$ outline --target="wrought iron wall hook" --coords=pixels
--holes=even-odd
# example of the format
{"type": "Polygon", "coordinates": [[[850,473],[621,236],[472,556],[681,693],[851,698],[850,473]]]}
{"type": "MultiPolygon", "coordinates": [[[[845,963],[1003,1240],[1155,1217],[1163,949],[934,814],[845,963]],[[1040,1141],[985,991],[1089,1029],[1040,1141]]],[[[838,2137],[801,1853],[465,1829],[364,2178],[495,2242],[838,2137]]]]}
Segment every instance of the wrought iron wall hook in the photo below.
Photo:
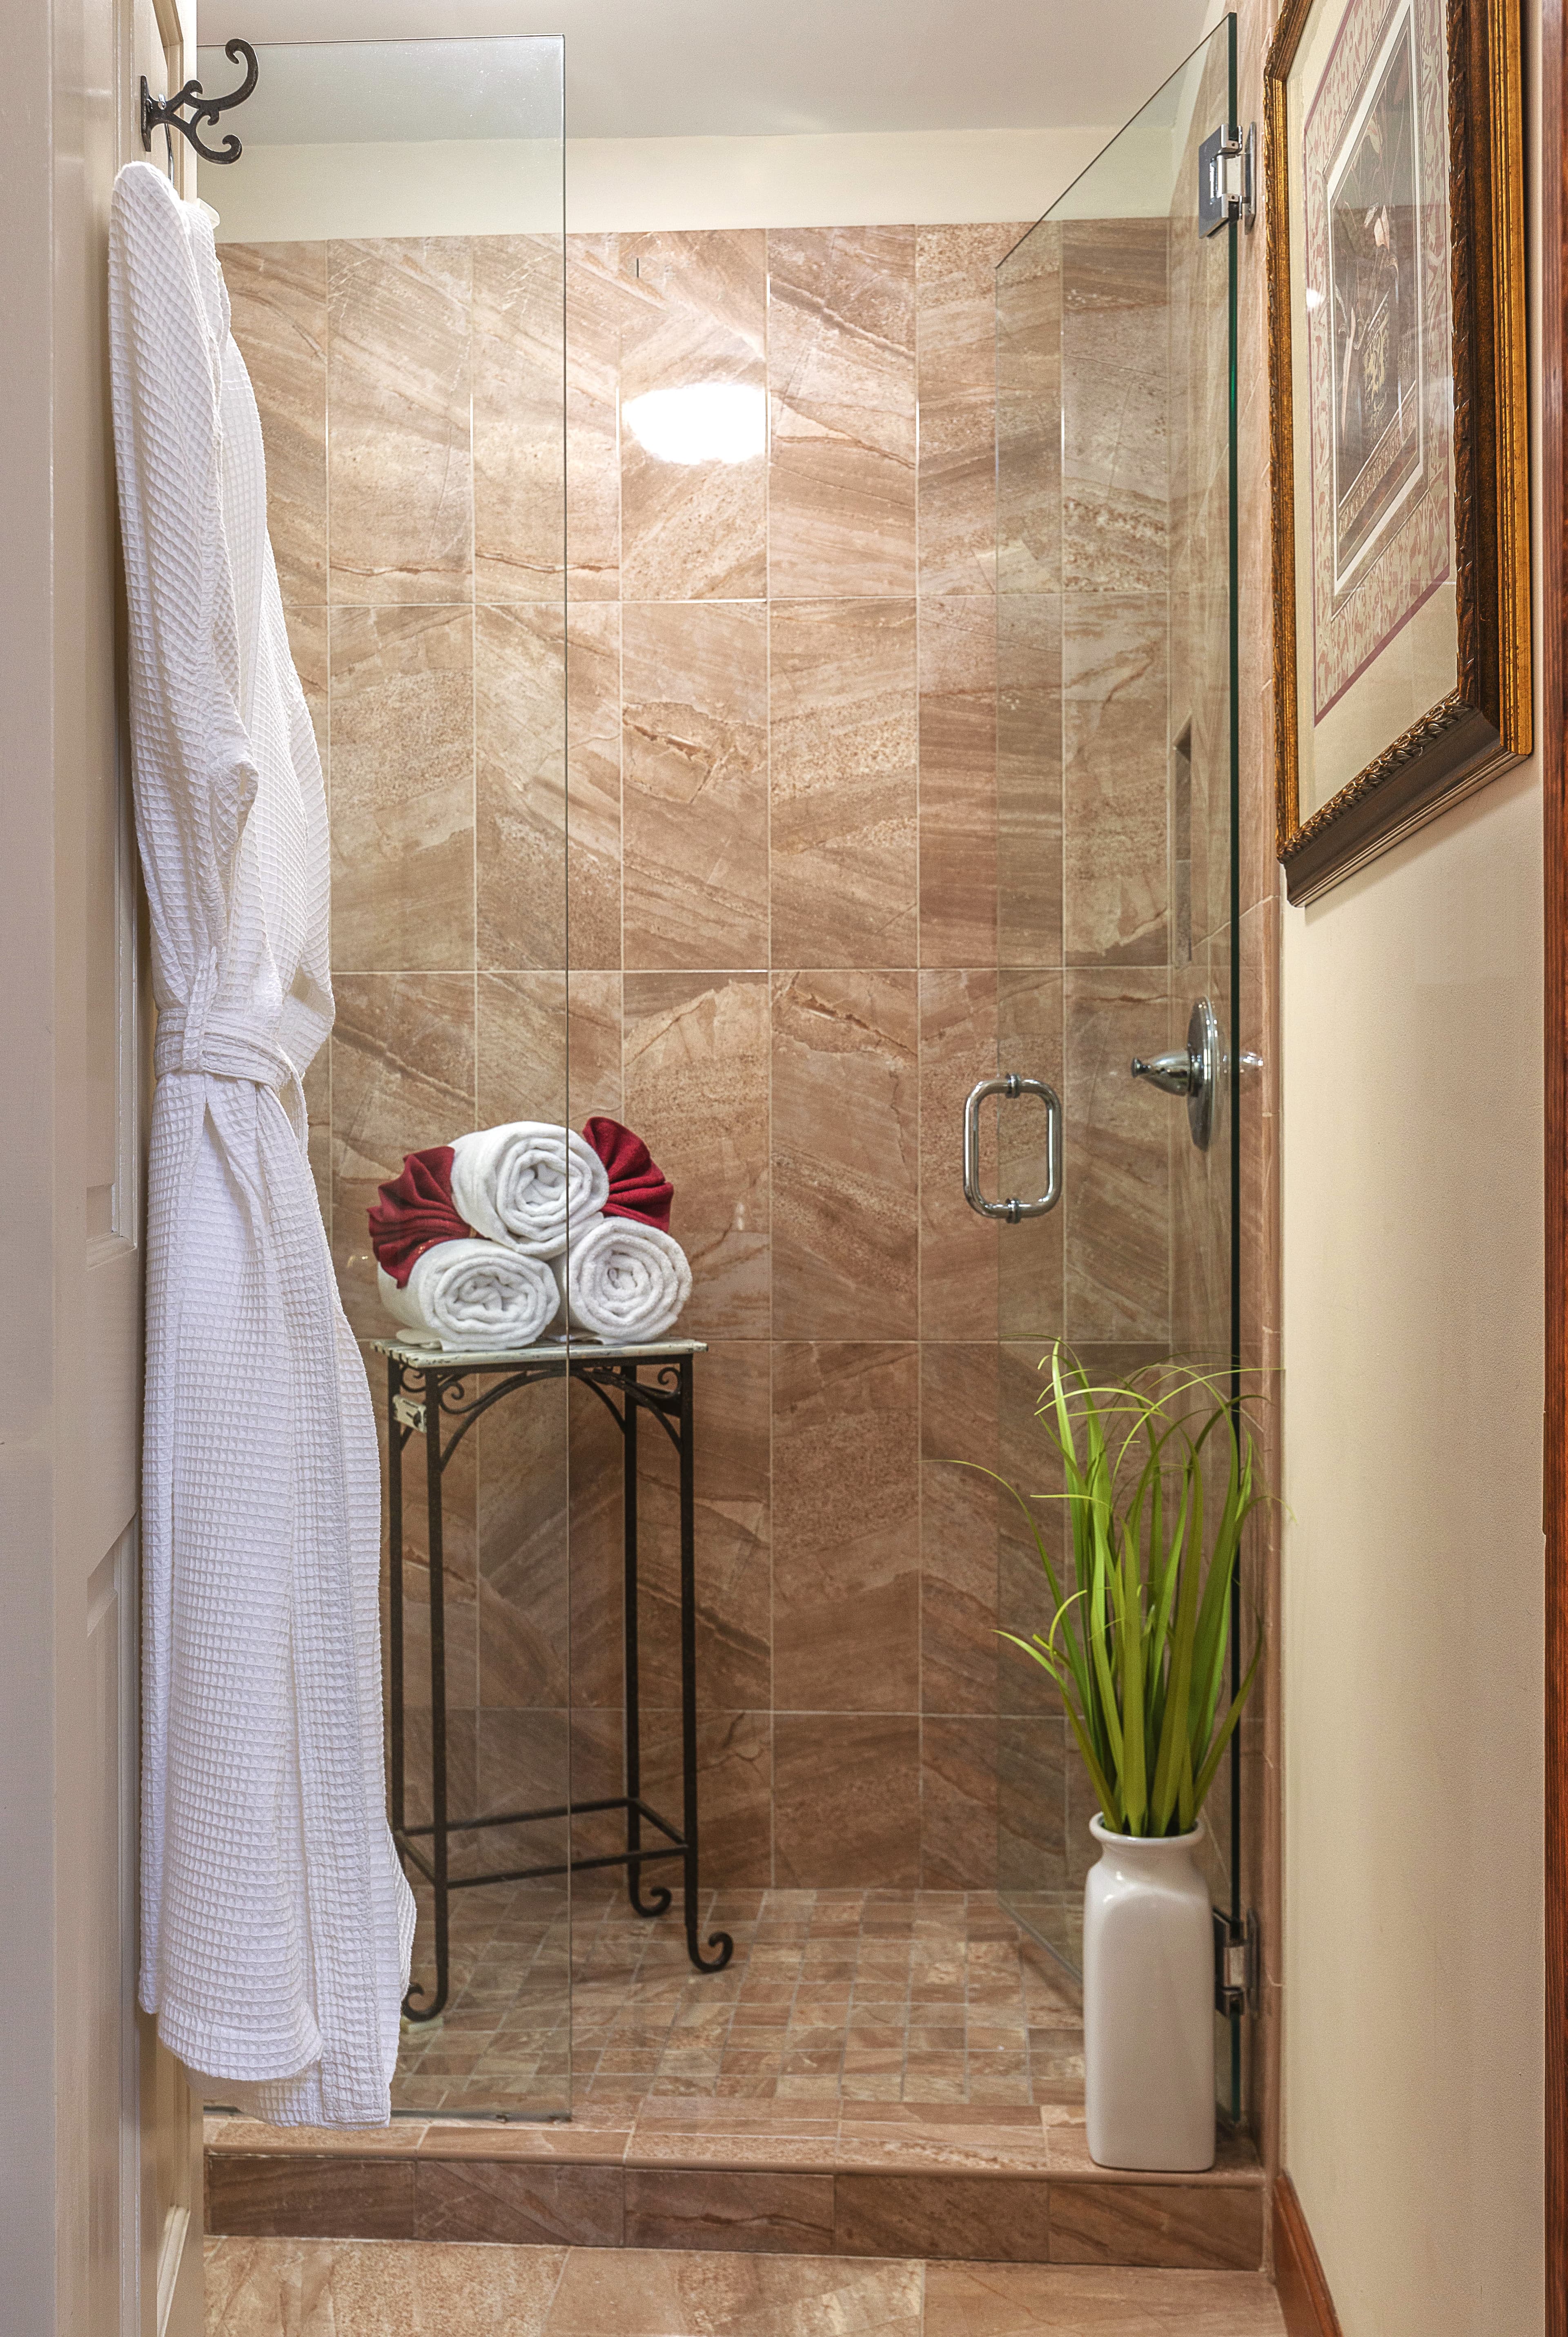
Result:
{"type": "Polygon", "coordinates": [[[205,97],[200,81],[188,81],[171,98],[154,98],[144,75],[141,84],[141,126],[144,151],[151,151],[153,128],[178,129],[204,161],[218,164],[232,163],[241,157],[241,142],[231,132],[226,134],[221,150],[207,145],[197,133],[198,125],[207,122],[216,125],[224,112],[246,101],[255,90],[259,73],[254,47],[238,36],[226,43],[224,54],[233,63],[245,63],[246,77],[239,88],[221,97],[205,97]],[[181,108],[191,106],[190,120],[184,119],[181,108]]]}

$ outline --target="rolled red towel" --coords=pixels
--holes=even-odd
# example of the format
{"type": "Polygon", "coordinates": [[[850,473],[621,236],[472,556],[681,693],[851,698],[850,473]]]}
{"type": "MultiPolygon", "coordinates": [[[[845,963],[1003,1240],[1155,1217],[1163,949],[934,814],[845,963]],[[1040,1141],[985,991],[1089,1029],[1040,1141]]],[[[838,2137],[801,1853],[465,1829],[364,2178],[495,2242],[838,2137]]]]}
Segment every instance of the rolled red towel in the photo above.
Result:
{"type": "Polygon", "coordinates": [[[630,1129],[608,1117],[594,1117],[586,1121],[581,1134],[604,1165],[609,1179],[609,1196],[603,1208],[604,1216],[629,1218],[668,1232],[674,1188],[651,1157],[645,1142],[630,1129]]]}
{"type": "Polygon", "coordinates": [[[405,1156],[402,1174],[379,1188],[380,1199],[368,1212],[370,1235],[376,1261],[400,1289],[406,1286],[416,1258],[436,1243],[473,1237],[473,1229],[457,1211],[452,1198],[453,1147],[442,1145],[405,1156]]]}

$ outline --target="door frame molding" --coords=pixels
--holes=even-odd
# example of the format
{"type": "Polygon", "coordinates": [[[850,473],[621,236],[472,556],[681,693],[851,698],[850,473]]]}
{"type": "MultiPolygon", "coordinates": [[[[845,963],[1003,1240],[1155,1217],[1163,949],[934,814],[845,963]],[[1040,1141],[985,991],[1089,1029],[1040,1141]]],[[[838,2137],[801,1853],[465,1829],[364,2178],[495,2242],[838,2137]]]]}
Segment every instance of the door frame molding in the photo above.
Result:
{"type": "Polygon", "coordinates": [[[1568,2337],[1568,434],[1562,416],[1568,354],[1568,44],[1565,41],[1565,0],[1542,0],[1542,156],[1543,708],[1542,726],[1545,993],[1544,1005],[1545,1386],[1543,1463],[1543,1521],[1545,1542],[1545,1765],[1544,1816],[1545,1956],[1545,2320],[1548,2337],[1568,2337]]]}

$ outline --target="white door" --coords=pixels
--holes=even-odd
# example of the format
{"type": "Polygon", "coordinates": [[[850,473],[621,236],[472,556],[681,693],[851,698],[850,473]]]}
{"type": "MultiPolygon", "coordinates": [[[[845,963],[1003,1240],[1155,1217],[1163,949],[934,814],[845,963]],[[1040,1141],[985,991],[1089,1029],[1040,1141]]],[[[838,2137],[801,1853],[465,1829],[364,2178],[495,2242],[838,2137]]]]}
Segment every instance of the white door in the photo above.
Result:
{"type": "Polygon", "coordinates": [[[200,2114],[135,2009],[139,1418],[141,1396],[141,1191],[149,1039],[123,714],[122,625],[105,335],[106,221],[114,170],[137,154],[140,78],[161,89],[181,68],[179,15],[151,0],[68,0],[8,16],[6,133],[0,144],[0,1228],[6,1345],[0,1357],[0,1843],[8,2018],[0,2159],[1,2327],[27,2337],[200,2337],[200,2114]]]}

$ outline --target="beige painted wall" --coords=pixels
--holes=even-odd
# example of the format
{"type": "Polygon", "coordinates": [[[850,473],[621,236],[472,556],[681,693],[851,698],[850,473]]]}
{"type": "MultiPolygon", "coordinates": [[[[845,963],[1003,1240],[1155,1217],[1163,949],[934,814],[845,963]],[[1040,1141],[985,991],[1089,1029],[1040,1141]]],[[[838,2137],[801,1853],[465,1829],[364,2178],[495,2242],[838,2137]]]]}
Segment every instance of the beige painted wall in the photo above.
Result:
{"type": "Polygon", "coordinates": [[[1540,1482],[1543,1391],[1541,791],[1532,762],[1307,909],[1283,913],[1282,965],[1284,1356],[1284,2163],[1297,2185],[1348,2337],[1526,2337],[1543,2326],[1543,1555],[1540,1482]]]}
{"type": "Polygon", "coordinates": [[[1540,791],[1533,771],[1511,777],[1308,911],[1286,913],[1282,966],[1284,1286],[1285,2164],[1296,2182],[1349,2337],[1527,2337],[1542,2318],[1542,1793],[1540,791]]]}

